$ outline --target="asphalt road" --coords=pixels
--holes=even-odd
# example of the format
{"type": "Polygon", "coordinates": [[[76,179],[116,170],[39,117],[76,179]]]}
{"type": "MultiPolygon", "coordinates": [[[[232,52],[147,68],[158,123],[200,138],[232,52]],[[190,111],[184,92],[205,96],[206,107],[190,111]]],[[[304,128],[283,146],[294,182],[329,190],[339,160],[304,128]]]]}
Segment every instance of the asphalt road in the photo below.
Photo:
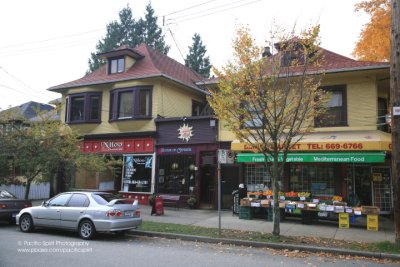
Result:
{"type": "Polygon", "coordinates": [[[91,266],[149,266],[176,267],[183,266],[187,267],[232,266],[246,267],[251,266],[363,266],[398,266],[399,263],[378,261],[367,259],[356,259],[348,257],[339,258],[331,255],[284,251],[224,245],[219,245],[157,238],[141,237],[128,235],[123,237],[112,234],[99,234],[96,240],[88,241],[81,240],[76,233],[42,229],[28,234],[20,232],[17,226],[0,223],[0,267],[39,266],[53,267],[72,266],[76,267],[91,266]]]}

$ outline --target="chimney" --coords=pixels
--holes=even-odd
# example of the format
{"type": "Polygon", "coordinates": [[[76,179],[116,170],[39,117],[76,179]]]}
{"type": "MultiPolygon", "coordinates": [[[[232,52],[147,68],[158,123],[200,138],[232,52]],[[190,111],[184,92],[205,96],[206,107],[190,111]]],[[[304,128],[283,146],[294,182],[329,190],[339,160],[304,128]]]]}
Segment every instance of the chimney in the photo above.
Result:
{"type": "Polygon", "coordinates": [[[264,47],[264,52],[262,54],[263,59],[265,57],[270,57],[272,54],[270,50],[270,47],[264,47]]]}

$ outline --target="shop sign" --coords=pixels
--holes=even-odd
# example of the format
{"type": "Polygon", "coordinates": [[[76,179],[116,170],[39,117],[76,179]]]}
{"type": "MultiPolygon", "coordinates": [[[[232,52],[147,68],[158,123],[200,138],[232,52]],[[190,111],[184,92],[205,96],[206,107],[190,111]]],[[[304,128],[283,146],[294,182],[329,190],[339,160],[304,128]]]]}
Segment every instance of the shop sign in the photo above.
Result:
{"type": "Polygon", "coordinates": [[[224,164],[233,164],[234,162],[234,154],[231,150],[223,149],[219,149],[218,152],[218,159],[219,163],[224,164]]]}
{"type": "Polygon", "coordinates": [[[101,144],[101,152],[108,152],[123,151],[124,149],[124,141],[102,141],[101,144]]]}
{"type": "Polygon", "coordinates": [[[158,154],[191,154],[195,153],[195,149],[191,147],[172,147],[168,148],[169,147],[165,148],[159,148],[158,150],[158,154]]]}
{"type": "Polygon", "coordinates": [[[397,107],[393,107],[393,115],[395,116],[399,116],[400,114],[400,107],[396,106],[397,107]]]}
{"type": "MultiPolygon", "coordinates": [[[[385,152],[367,152],[365,153],[288,153],[287,156],[286,162],[311,162],[334,163],[383,163],[385,160],[385,152]]],[[[261,162],[265,162],[265,158],[263,154],[249,153],[241,153],[237,155],[237,162],[249,162],[254,163],[261,162]]],[[[278,162],[282,162],[283,158],[281,153],[278,158],[278,162]]],[[[270,156],[268,158],[268,162],[272,162],[274,157],[270,156]]]]}
{"type": "Polygon", "coordinates": [[[193,127],[188,125],[189,124],[183,124],[183,125],[179,127],[178,132],[178,138],[184,141],[188,142],[194,134],[193,133],[193,127]]]}

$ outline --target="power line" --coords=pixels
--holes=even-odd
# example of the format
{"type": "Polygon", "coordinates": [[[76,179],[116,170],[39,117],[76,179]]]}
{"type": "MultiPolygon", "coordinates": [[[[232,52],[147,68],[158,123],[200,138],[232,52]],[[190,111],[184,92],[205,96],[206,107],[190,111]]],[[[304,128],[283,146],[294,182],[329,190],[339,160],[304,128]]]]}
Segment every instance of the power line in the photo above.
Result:
{"type": "MultiPolygon", "coordinates": [[[[200,18],[205,17],[207,16],[216,14],[230,10],[240,7],[256,3],[261,1],[263,0],[257,0],[255,1],[251,1],[253,2],[246,3],[239,5],[223,9],[218,10],[214,12],[207,13],[207,14],[196,16],[189,18],[181,20],[174,22],[176,24],[182,22],[189,21],[191,20],[200,18]]],[[[202,11],[199,13],[203,13],[208,10],[204,10],[206,11],[202,11]]],[[[238,2],[242,2],[243,0],[241,1],[236,1],[238,2]]],[[[184,17],[186,16],[181,16],[184,17]]],[[[231,5],[230,3],[229,5],[231,5]]],[[[212,10],[211,8],[210,10],[212,10]]],[[[194,15],[193,13],[192,15],[194,15]]]]}
{"type": "Polygon", "coordinates": [[[4,46],[1,46],[0,49],[4,49],[5,48],[23,46],[33,44],[46,42],[55,40],[59,40],[68,38],[73,36],[86,35],[86,34],[101,31],[105,29],[94,29],[96,30],[92,30],[84,32],[73,34],[61,36],[56,37],[47,39],[40,40],[23,43],[16,44],[4,46]]]}
{"type": "Polygon", "coordinates": [[[0,57],[3,58],[22,55],[40,53],[44,52],[57,50],[72,47],[77,46],[88,43],[93,41],[92,37],[91,39],[87,38],[88,39],[84,39],[62,44],[57,44],[46,46],[31,48],[23,50],[7,52],[8,51],[0,52],[0,57]]]}
{"type": "Polygon", "coordinates": [[[174,19],[178,19],[186,17],[195,15],[201,13],[208,12],[206,11],[214,10],[225,7],[234,5],[235,4],[246,1],[248,0],[237,0],[237,1],[229,3],[228,3],[210,8],[199,11],[184,15],[179,16],[174,18],[174,19]]]}
{"type": "Polygon", "coordinates": [[[216,0],[212,0],[210,1],[204,2],[200,4],[195,5],[187,8],[185,8],[181,10],[176,11],[163,16],[164,17],[174,14],[181,13],[181,12],[189,10],[199,6],[201,6],[214,1],[216,0]]]}
{"type": "MultiPolygon", "coordinates": [[[[21,80],[19,79],[15,76],[10,73],[1,66],[0,65],[0,69],[9,76],[13,79],[20,83],[22,85],[26,88],[37,92],[38,93],[43,95],[48,96],[48,95],[38,90],[33,89],[33,88],[25,83],[21,80]]],[[[9,88],[10,89],[15,90],[22,93],[26,93],[27,92],[22,92],[16,89],[5,85],[0,85],[3,87],[9,88]]],[[[36,97],[38,97],[37,94],[36,97]]]]}
{"type": "Polygon", "coordinates": [[[20,90],[6,85],[0,84],[0,87],[6,88],[11,90],[14,91],[15,91],[22,94],[27,95],[27,94],[34,97],[38,99],[41,98],[38,95],[32,94],[28,92],[25,92],[20,90]]]}

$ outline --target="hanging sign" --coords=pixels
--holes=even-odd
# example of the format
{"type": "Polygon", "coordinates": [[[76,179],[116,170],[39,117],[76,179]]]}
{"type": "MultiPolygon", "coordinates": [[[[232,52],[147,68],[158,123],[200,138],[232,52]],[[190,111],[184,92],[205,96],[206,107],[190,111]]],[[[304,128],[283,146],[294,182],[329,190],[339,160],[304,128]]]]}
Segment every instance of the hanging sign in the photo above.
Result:
{"type": "Polygon", "coordinates": [[[400,115],[400,107],[393,107],[393,115],[396,116],[400,115]]]}
{"type": "Polygon", "coordinates": [[[179,127],[178,132],[178,138],[184,141],[188,142],[194,134],[193,133],[193,127],[188,125],[189,124],[183,124],[183,125],[179,127]]]}

